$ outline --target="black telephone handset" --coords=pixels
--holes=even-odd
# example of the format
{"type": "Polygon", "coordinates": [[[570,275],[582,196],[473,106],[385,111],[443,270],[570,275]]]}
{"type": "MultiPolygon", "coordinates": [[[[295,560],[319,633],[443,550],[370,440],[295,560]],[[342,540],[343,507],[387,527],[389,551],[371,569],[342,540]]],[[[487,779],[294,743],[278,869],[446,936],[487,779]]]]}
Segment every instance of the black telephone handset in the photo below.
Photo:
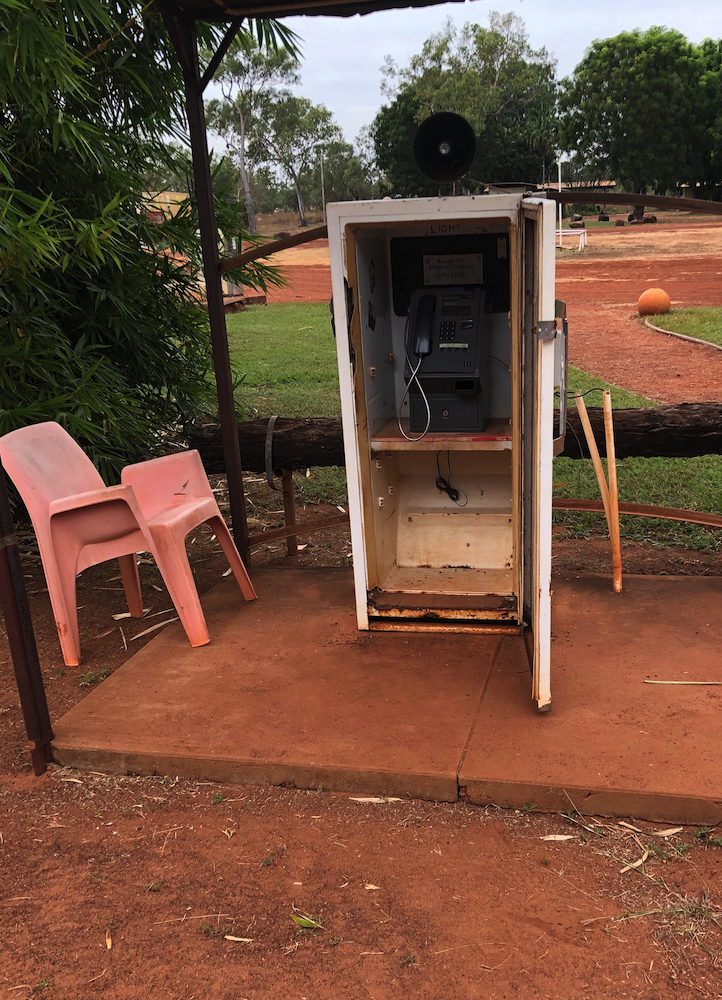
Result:
{"type": "Polygon", "coordinates": [[[400,432],[411,441],[418,441],[428,432],[461,432],[482,430],[487,421],[484,408],[488,399],[489,357],[485,318],[486,291],[481,283],[417,288],[411,297],[406,343],[404,374],[405,389],[398,412],[400,432]],[[411,437],[405,433],[401,415],[407,400],[411,437]]]}
{"type": "Polygon", "coordinates": [[[432,350],[432,334],[433,318],[436,306],[436,296],[429,294],[420,297],[417,306],[413,333],[412,352],[419,358],[430,355],[432,350]]]}

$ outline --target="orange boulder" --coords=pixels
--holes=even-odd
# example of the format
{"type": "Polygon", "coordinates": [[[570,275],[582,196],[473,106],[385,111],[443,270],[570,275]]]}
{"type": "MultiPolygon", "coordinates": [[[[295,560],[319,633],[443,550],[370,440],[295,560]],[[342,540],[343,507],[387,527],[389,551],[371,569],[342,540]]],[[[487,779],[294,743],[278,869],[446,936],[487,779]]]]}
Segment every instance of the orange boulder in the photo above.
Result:
{"type": "Polygon", "coordinates": [[[643,292],[639,298],[637,303],[638,313],[643,316],[648,315],[657,315],[669,312],[671,305],[670,297],[664,289],[656,288],[650,288],[643,292]]]}

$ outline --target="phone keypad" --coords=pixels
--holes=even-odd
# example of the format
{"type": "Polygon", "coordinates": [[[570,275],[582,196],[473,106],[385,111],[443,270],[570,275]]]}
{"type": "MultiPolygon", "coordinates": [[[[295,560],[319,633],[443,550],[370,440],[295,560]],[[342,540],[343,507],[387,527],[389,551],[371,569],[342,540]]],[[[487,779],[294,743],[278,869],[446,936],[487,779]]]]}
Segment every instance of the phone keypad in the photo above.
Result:
{"type": "Polygon", "coordinates": [[[456,338],[456,321],[441,321],[439,329],[439,342],[453,342],[456,338]]]}

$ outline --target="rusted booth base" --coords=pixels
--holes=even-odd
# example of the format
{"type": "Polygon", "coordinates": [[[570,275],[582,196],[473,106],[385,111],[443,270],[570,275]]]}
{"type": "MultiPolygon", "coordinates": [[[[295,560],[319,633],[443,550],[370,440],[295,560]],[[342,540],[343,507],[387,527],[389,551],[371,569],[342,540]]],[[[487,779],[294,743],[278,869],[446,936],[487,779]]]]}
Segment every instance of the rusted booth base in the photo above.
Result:
{"type": "Polygon", "coordinates": [[[722,724],[722,687],[648,685],[643,680],[722,680],[718,652],[722,583],[720,578],[626,577],[624,594],[616,595],[604,577],[556,579],[554,586],[553,712],[540,716],[530,698],[530,678],[521,636],[356,631],[350,571],[287,568],[259,571],[254,579],[261,599],[244,606],[230,580],[203,599],[212,638],[209,646],[191,650],[178,626],[172,624],[55,725],[54,756],[61,764],[126,773],[164,773],[208,780],[275,784],[454,801],[460,796],[478,804],[565,812],[574,807],[586,814],[629,816],[680,823],[713,824],[722,820],[722,774],[717,761],[722,724]]]}

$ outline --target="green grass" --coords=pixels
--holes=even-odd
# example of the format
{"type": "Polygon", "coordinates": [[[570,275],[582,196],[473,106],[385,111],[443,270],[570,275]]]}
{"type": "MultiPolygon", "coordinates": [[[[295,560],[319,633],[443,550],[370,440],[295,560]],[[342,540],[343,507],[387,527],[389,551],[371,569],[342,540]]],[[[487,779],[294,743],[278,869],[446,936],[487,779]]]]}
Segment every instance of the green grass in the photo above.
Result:
{"type": "Polygon", "coordinates": [[[722,347],[722,307],[700,307],[687,309],[673,310],[666,314],[648,317],[651,324],[660,328],[705,340],[718,345],[722,347]]]}
{"type": "Polygon", "coordinates": [[[276,414],[288,417],[340,416],[340,408],[335,341],[332,332],[329,309],[326,304],[305,304],[289,303],[251,307],[227,318],[230,354],[237,377],[236,401],[243,420],[276,414]]]}
{"type": "MultiPolygon", "coordinates": [[[[627,458],[617,462],[619,501],[722,513],[722,456],[711,455],[685,459],[657,458],[627,458]]],[[[658,545],[680,545],[693,548],[715,551],[722,547],[721,532],[701,526],[658,519],[622,516],[620,520],[620,534],[625,539],[651,542],[658,545]]],[[[577,460],[561,457],[554,460],[554,496],[559,498],[600,499],[599,489],[591,460],[577,460]]],[[[657,402],[620,388],[570,366],[568,370],[568,391],[588,392],[592,389],[610,388],[613,409],[657,406],[657,402]]],[[[558,512],[554,514],[554,524],[572,537],[586,537],[593,533],[607,533],[605,516],[575,512],[558,512]]],[[[584,397],[587,407],[602,405],[601,393],[592,392],[584,397]]],[[[570,410],[576,407],[569,399],[570,410]]]]}
{"type": "Polygon", "coordinates": [[[298,500],[310,503],[330,503],[336,505],[346,505],[348,499],[346,473],[344,467],[314,467],[309,470],[310,476],[302,477],[295,480],[296,495],[298,500]]]}
{"type": "MultiPolygon", "coordinates": [[[[227,321],[231,359],[239,379],[236,395],[237,405],[243,419],[275,415],[290,417],[340,416],[340,405],[335,340],[332,332],[329,309],[326,304],[303,304],[290,303],[251,307],[244,312],[229,316],[227,321]]],[[[296,479],[296,492],[299,502],[345,505],[347,501],[346,469],[334,467],[317,467],[310,470],[310,476],[296,479]]]]}
{"type": "MultiPolygon", "coordinates": [[[[587,407],[602,407],[602,392],[589,392],[595,389],[601,390],[610,389],[611,395],[612,407],[616,409],[623,408],[634,408],[655,406],[659,405],[657,402],[642,396],[618,387],[604,380],[568,365],[567,374],[569,392],[575,392],[590,393],[584,397],[587,407]]],[[[574,407],[574,402],[570,399],[569,406],[574,407]]]]}
{"type": "MultiPolygon", "coordinates": [[[[242,378],[237,397],[245,419],[276,414],[284,416],[337,416],[340,412],[335,345],[326,304],[289,304],[254,307],[228,318],[231,357],[242,378]]],[[[618,461],[619,500],[722,513],[722,456],[705,456],[691,459],[631,458],[618,461]]],[[[717,551],[722,545],[720,533],[704,527],[655,519],[621,517],[621,533],[624,538],[642,540],[661,545],[679,545],[717,551]]],[[[591,461],[556,458],[554,468],[555,496],[598,500],[599,492],[591,461]]],[[[299,498],[308,502],[347,503],[345,470],[336,468],[312,468],[310,477],[297,479],[299,498]]],[[[614,408],[654,406],[656,402],[620,388],[570,366],[568,374],[568,390],[585,392],[610,387],[614,408]]],[[[554,515],[557,529],[578,538],[594,533],[607,533],[604,516],[560,511],[554,515]]],[[[592,392],[584,398],[588,406],[601,406],[601,393],[592,392]]]]}
{"type": "MultiPolygon", "coordinates": [[[[676,458],[626,458],[617,462],[619,501],[674,507],[722,514],[722,456],[711,455],[684,459],[676,458]]],[[[718,552],[722,546],[722,533],[703,526],[659,519],[621,515],[620,534],[625,539],[651,542],[657,545],[677,545],[718,552]]],[[[560,457],[554,460],[554,497],[600,500],[599,489],[591,460],[577,460],[560,457]]],[[[555,512],[554,524],[572,537],[586,537],[593,533],[607,534],[605,516],[576,512],[555,512]]]]}
{"type": "MultiPolygon", "coordinates": [[[[585,216],[584,220],[586,229],[593,229],[616,228],[614,219],[617,215],[625,220],[625,228],[629,226],[627,216],[631,211],[631,207],[619,206],[607,206],[610,214],[613,218],[608,222],[600,222],[594,217],[585,216]]],[[[690,221],[688,214],[672,211],[668,213],[652,210],[647,213],[657,215],[659,224],[679,223],[684,224],[690,221]]],[[[580,230],[569,229],[570,217],[565,217],[563,221],[563,229],[572,232],[577,232],[580,230]]]]}

